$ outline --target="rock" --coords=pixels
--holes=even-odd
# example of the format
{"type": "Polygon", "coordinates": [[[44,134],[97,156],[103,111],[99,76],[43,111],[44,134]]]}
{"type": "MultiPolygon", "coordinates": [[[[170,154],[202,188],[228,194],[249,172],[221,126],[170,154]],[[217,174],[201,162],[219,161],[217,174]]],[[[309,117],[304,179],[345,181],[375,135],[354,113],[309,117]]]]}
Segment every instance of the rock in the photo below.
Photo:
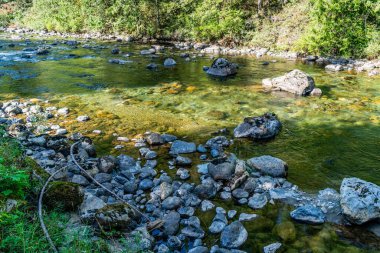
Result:
{"type": "Polygon", "coordinates": [[[238,248],[242,245],[244,244],[248,237],[248,235],[247,231],[244,227],[239,221],[235,221],[225,227],[221,234],[220,240],[221,246],[231,249],[232,248],[238,248]]]}
{"type": "Polygon", "coordinates": [[[155,54],[156,50],[153,48],[146,50],[141,50],[140,53],[142,55],[146,55],[155,54]]]}
{"type": "Polygon", "coordinates": [[[164,65],[165,67],[169,67],[174,66],[177,64],[175,60],[171,58],[167,58],[166,60],[165,58],[164,65]]]}
{"type": "Polygon", "coordinates": [[[267,155],[266,155],[258,157],[252,158],[247,161],[247,164],[252,168],[258,170],[261,174],[266,175],[268,175],[274,177],[285,177],[287,176],[288,166],[283,160],[267,155]]]}
{"type": "Polygon", "coordinates": [[[232,196],[237,199],[246,198],[248,198],[249,194],[248,192],[240,188],[238,188],[232,191],[232,196]]]}
{"type": "Polygon", "coordinates": [[[168,241],[167,239],[168,245],[171,249],[177,249],[181,247],[182,243],[182,241],[176,236],[169,236],[168,241]]]}
{"type": "Polygon", "coordinates": [[[117,137],[117,141],[124,142],[129,142],[129,138],[127,137],[117,137]]]}
{"type": "Polygon", "coordinates": [[[209,163],[208,166],[208,172],[214,180],[227,180],[231,179],[232,175],[234,174],[235,168],[235,163],[225,162],[223,163],[217,164],[209,163]]]}
{"type": "Polygon", "coordinates": [[[213,183],[208,182],[196,186],[194,190],[194,193],[200,198],[205,199],[209,199],[215,197],[216,193],[217,193],[217,189],[213,183]]]}
{"type": "Polygon", "coordinates": [[[277,118],[275,114],[267,113],[259,117],[249,117],[244,119],[244,122],[234,129],[234,137],[239,138],[243,138],[264,139],[272,138],[280,132],[281,128],[281,123],[277,118]]]}
{"type": "Polygon", "coordinates": [[[61,108],[57,110],[57,113],[60,115],[67,115],[69,113],[69,109],[66,107],[62,108],[61,108]]]}
{"type": "Polygon", "coordinates": [[[229,200],[233,197],[232,196],[231,192],[221,192],[220,194],[220,198],[223,200],[229,200]]]}
{"type": "Polygon", "coordinates": [[[296,229],[293,223],[289,221],[285,221],[275,226],[274,230],[281,239],[286,242],[291,242],[295,240],[296,238],[296,229]]]}
{"type": "Polygon", "coordinates": [[[263,86],[268,89],[273,90],[286,91],[298,95],[306,96],[310,94],[315,87],[314,80],[311,76],[297,69],[296,69],[288,73],[283,76],[271,79],[263,79],[263,86]]]}
{"type": "Polygon", "coordinates": [[[157,152],[149,150],[145,155],[144,158],[148,160],[156,159],[158,155],[157,152]]]}
{"type": "Polygon", "coordinates": [[[277,242],[275,243],[273,243],[264,247],[263,249],[264,253],[276,253],[278,249],[280,249],[282,245],[281,243],[277,242]]]}
{"type": "Polygon", "coordinates": [[[303,206],[298,208],[291,212],[290,215],[294,220],[305,223],[314,225],[323,224],[325,221],[325,216],[321,210],[321,209],[311,205],[305,205],[303,206]]]}
{"type": "Polygon", "coordinates": [[[107,205],[106,204],[103,200],[99,198],[92,194],[89,193],[85,195],[84,200],[81,205],[79,213],[80,213],[82,219],[85,220],[90,220],[95,217],[95,212],[99,209],[100,209],[107,205]]]}
{"type": "Polygon", "coordinates": [[[127,194],[131,194],[135,193],[138,187],[136,183],[132,182],[127,182],[125,183],[123,188],[125,193],[127,194]]]}
{"type": "Polygon", "coordinates": [[[237,214],[237,211],[235,210],[229,210],[228,213],[228,218],[231,219],[237,214]]]}
{"type": "Polygon", "coordinates": [[[167,182],[162,182],[160,185],[160,196],[161,200],[163,200],[170,196],[173,192],[173,188],[171,184],[167,182]]]}
{"type": "Polygon", "coordinates": [[[164,234],[167,236],[171,235],[175,235],[178,231],[179,229],[180,215],[178,212],[172,211],[170,212],[164,216],[163,221],[164,221],[163,230],[164,234]]]}
{"type": "Polygon", "coordinates": [[[204,237],[205,233],[202,229],[201,227],[188,225],[189,226],[184,227],[181,231],[182,234],[188,237],[193,238],[199,238],[199,239],[204,237]]]}
{"type": "Polygon", "coordinates": [[[127,231],[131,231],[135,229],[138,224],[140,219],[138,214],[131,208],[125,204],[113,204],[111,205],[107,205],[98,210],[95,215],[96,220],[103,229],[126,229],[127,231]]]}
{"type": "Polygon", "coordinates": [[[322,95],[322,90],[318,88],[314,88],[310,94],[312,96],[317,96],[318,97],[322,95]]]}
{"type": "Polygon", "coordinates": [[[169,197],[165,199],[162,203],[162,207],[167,210],[171,210],[179,208],[182,204],[183,203],[181,198],[174,196],[173,197],[169,197]]]}
{"type": "Polygon", "coordinates": [[[208,211],[214,208],[215,206],[211,201],[207,200],[203,200],[201,203],[201,210],[204,212],[208,211]]]}
{"type": "Polygon", "coordinates": [[[114,64],[124,65],[128,63],[132,63],[132,61],[128,61],[120,59],[111,59],[107,62],[114,64]]]}
{"type": "Polygon", "coordinates": [[[330,64],[326,66],[325,65],[325,70],[327,71],[331,71],[336,72],[344,70],[343,66],[339,64],[330,64]]]}
{"type": "Polygon", "coordinates": [[[146,138],[147,143],[151,145],[160,145],[164,144],[164,140],[160,134],[156,133],[153,133],[149,134],[146,138]]]}
{"type": "Polygon", "coordinates": [[[234,75],[237,73],[237,65],[229,62],[229,61],[223,58],[218,58],[212,63],[211,67],[206,70],[206,72],[207,74],[219,77],[225,77],[229,76],[234,75]]]}
{"type": "Polygon", "coordinates": [[[268,200],[265,194],[256,193],[250,198],[249,198],[248,202],[248,206],[252,208],[253,209],[260,209],[264,207],[267,204],[268,200]]]}
{"type": "Polygon", "coordinates": [[[77,119],[77,121],[81,122],[85,122],[91,119],[90,118],[90,117],[86,115],[81,115],[83,116],[78,116],[77,119]]]}
{"type": "Polygon", "coordinates": [[[98,163],[98,167],[101,172],[106,173],[111,173],[116,167],[117,162],[116,158],[110,155],[108,156],[107,156],[99,158],[98,163]]]}
{"type": "Polygon", "coordinates": [[[178,213],[184,218],[188,218],[194,215],[195,209],[192,207],[182,207],[178,209],[178,213]]]}
{"type": "Polygon", "coordinates": [[[177,156],[175,159],[175,161],[176,165],[183,166],[187,166],[191,165],[192,161],[190,158],[182,156],[177,156]]]}
{"type": "Polygon", "coordinates": [[[228,222],[225,216],[225,214],[219,214],[221,213],[217,214],[216,215],[213,220],[212,224],[210,225],[209,230],[212,234],[219,234],[224,228],[227,224],[228,222]]]}
{"type": "Polygon", "coordinates": [[[342,182],[340,189],[341,199],[340,203],[343,211],[343,213],[348,220],[356,224],[362,224],[371,220],[380,219],[380,187],[372,183],[356,178],[345,178],[342,182]]]}
{"type": "Polygon", "coordinates": [[[150,70],[156,70],[158,67],[158,65],[154,63],[151,63],[147,65],[146,68],[150,70]]]}
{"type": "Polygon", "coordinates": [[[73,183],[78,184],[82,186],[86,186],[90,184],[88,180],[86,178],[81,175],[74,175],[71,181],[73,183]]]}
{"type": "Polygon", "coordinates": [[[157,253],[170,253],[170,249],[164,244],[160,244],[160,245],[157,250],[157,253]]]}
{"type": "Polygon", "coordinates": [[[148,178],[146,178],[142,180],[139,184],[139,189],[143,190],[143,191],[151,189],[154,185],[152,180],[148,178]]]}
{"type": "Polygon", "coordinates": [[[199,174],[204,175],[208,174],[208,163],[204,164],[201,164],[197,165],[198,170],[197,171],[199,174]]]}
{"type": "Polygon", "coordinates": [[[177,141],[174,141],[171,147],[170,152],[172,154],[181,154],[192,153],[196,152],[196,147],[195,143],[192,143],[179,140],[175,140],[177,141]]]}
{"type": "Polygon", "coordinates": [[[258,218],[258,215],[257,214],[253,214],[241,213],[239,217],[239,221],[243,222],[246,221],[250,221],[254,220],[258,218]]]}
{"type": "Polygon", "coordinates": [[[195,247],[189,250],[188,253],[208,253],[209,251],[207,247],[203,246],[199,246],[195,247]]]}
{"type": "Polygon", "coordinates": [[[44,203],[51,208],[61,208],[67,211],[74,211],[83,201],[84,195],[78,184],[67,182],[63,182],[58,181],[49,183],[48,187],[47,187],[44,199],[44,203]]]}
{"type": "Polygon", "coordinates": [[[178,139],[177,138],[177,137],[173,135],[167,134],[162,134],[161,136],[162,138],[165,143],[173,142],[178,139]]]}
{"type": "Polygon", "coordinates": [[[119,54],[120,52],[121,51],[117,48],[113,48],[111,51],[111,54],[119,54]]]}
{"type": "Polygon", "coordinates": [[[218,136],[211,139],[209,139],[206,143],[206,147],[212,148],[213,147],[227,147],[231,145],[231,142],[224,136],[218,136]]]}
{"type": "Polygon", "coordinates": [[[176,175],[180,177],[180,179],[185,180],[189,179],[190,178],[190,174],[188,170],[183,168],[181,168],[177,170],[176,175]]]}
{"type": "Polygon", "coordinates": [[[95,175],[94,179],[100,183],[110,182],[112,178],[112,175],[105,173],[99,173],[95,175]]]}

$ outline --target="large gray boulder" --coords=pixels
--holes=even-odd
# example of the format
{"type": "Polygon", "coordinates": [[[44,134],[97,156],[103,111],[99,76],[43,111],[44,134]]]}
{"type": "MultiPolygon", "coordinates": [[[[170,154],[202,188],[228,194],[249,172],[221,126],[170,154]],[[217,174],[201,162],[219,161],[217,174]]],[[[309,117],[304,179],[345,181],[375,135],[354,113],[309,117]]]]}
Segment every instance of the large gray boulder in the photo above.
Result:
{"type": "Polygon", "coordinates": [[[287,163],[280,159],[267,155],[263,155],[265,156],[255,157],[248,160],[247,159],[247,164],[252,168],[258,170],[261,174],[268,175],[274,177],[286,177],[287,175],[288,166],[287,163]]]}
{"type": "Polygon", "coordinates": [[[277,135],[280,131],[282,126],[280,122],[277,118],[275,114],[271,113],[267,113],[263,115],[258,117],[249,117],[245,118],[243,123],[238,126],[234,129],[234,137],[239,138],[267,139],[272,138],[277,135]]]}
{"type": "Polygon", "coordinates": [[[358,224],[362,224],[371,220],[380,219],[380,187],[372,183],[356,178],[345,178],[342,182],[340,189],[341,199],[341,206],[344,214],[347,219],[354,223],[358,224]]]}
{"type": "Polygon", "coordinates": [[[241,222],[237,221],[235,221],[225,227],[221,234],[220,242],[223,247],[231,249],[232,248],[238,248],[242,245],[244,244],[248,237],[248,233],[246,229],[244,227],[241,222]]]}
{"type": "Polygon", "coordinates": [[[212,63],[211,67],[207,69],[206,73],[213,76],[221,77],[225,77],[229,76],[234,75],[237,73],[237,65],[233,63],[231,63],[227,60],[223,58],[218,58],[212,63]]]}
{"type": "Polygon", "coordinates": [[[271,79],[264,79],[261,84],[267,89],[279,91],[284,91],[292,93],[297,95],[306,96],[312,92],[315,87],[314,79],[309,75],[297,69],[296,69],[282,76],[271,79]]]}

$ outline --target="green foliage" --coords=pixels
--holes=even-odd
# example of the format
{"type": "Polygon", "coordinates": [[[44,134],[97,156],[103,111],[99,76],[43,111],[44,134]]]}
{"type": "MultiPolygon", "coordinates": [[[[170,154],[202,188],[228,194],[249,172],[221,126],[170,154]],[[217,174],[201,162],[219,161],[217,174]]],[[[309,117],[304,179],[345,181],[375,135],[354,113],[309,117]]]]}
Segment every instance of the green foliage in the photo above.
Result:
{"type": "Polygon", "coordinates": [[[376,0],[311,0],[311,12],[310,12],[312,20],[308,31],[300,42],[298,47],[305,51],[318,54],[344,56],[363,56],[366,47],[371,39],[371,24],[378,26],[379,8],[379,2],[376,0]]]}
{"type": "Polygon", "coordinates": [[[25,198],[25,190],[30,186],[29,181],[29,169],[25,165],[22,156],[23,152],[18,142],[8,137],[1,137],[0,140],[0,200],[8,197],[19,198],[25,198]]]}
{"type": "MultiPolygon", "coordinates": [[[[40,227],[39,221],[35,211],[30,212],[26,209],[16,212],[13,214],[0,213],[0,252],[23,252],[27,253],[32,252],[50,252],[50,246],[46,240],[40,227]]],[[[49,230],[49,234],[56,245],[60,248],[60,252],[70,253],[79,252],[77,253],[90,252],[109,252],[107,245],[105,240],[101,239],[97,241],[92,241],[93,231],[89,226],[66,228],[70,218],[68,214],[57,212],[51,212],[44,216],[45,223],[49,230]]]]}

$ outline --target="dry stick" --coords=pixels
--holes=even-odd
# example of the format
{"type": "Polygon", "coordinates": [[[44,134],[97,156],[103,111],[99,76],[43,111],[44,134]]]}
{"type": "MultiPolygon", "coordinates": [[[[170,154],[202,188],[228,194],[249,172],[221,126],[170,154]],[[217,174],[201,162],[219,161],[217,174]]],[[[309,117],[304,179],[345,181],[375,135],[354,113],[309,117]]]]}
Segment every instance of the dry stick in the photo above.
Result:
{"type": "Polygon", "coordinates": [[[47,186],[57,173],[61,172],[62,170],[66,168],[66,166],[57,171],[51,175],[45,183],[40,193],[38,204],[38,215],[40,222],[40,224],[45,236],[49,243],[52,249],[55,253],[58,253],[58,251],[52,240],[50,236],[43,220],[42,209],[42,204],[43,196],[47,186]]]}
{"type": "Polygon", "coordinates": [[[149,222],[150,222],[150,219],[146,215],[141,212],[135,207],[123,199],[107,188],[92,177],[87,171],[82,168],[76,160],[74,156],[74,149],[75,145],[79,144],[79,142],[77,142],[72,145],[71,144],[70,153],[71,158],[75,164],[82,172],[85,175],[89,178],[96,184],[105,190],[117,199],[128,205],[131,208],[137,212],[149,222]]]}

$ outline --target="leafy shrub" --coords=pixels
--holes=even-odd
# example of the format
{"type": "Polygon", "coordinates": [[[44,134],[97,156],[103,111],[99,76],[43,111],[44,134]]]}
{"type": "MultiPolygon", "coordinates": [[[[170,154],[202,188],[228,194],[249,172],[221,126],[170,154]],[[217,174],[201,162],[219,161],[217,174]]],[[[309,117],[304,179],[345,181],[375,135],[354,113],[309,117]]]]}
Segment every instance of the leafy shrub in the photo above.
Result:
{"type": "Polygon", "coordinates": [[[378,0],[312,0],[311,16],[312,20],[308,31],[299,43],[299,48],[308,52],[326,55],[353,56],[363,56],[364,51],[370,40],[370,33],[369,26],[370,22],[376,22],[379,13],[378,0]]]}

